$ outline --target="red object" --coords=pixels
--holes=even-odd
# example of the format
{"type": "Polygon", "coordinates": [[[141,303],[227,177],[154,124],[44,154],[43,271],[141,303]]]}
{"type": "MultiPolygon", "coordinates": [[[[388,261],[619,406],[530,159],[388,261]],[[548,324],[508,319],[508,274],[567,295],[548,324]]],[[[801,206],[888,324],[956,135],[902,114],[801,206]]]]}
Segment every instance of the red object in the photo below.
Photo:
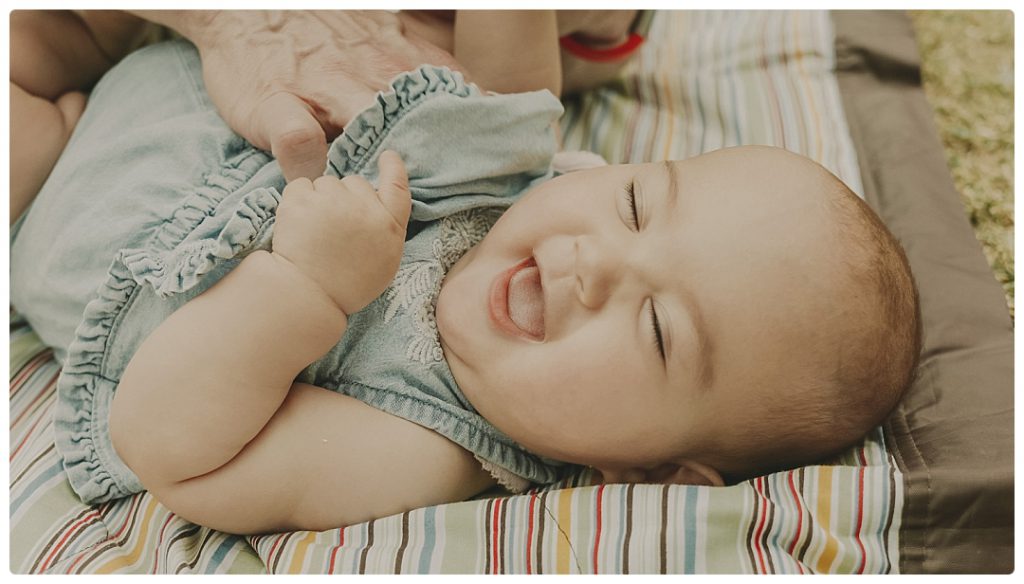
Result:
{"type": "Polygon", "coordinates": [[[596,508],[597,512],[596,519],[596,528],[593,555],[593,573],[598,575],[598,568],[599,548],[602,524],[602,494],[606,484],[601,484],[597,491],[597,497],[596,508]]]}
{"type": "Polygon", "coordinates": [[[532,559],[531,549],[532,545],[534,521],[534,507],[537,496],[535,491],[533,492],[530,499],[528,515],[528,531],[526,543],[526,572],[528,575],[532,573],[531,567],[532,559]]]}
{"type": "Polygon", "coordinates": [[[499,509],[503,499],[497,498],[493,508],[493,517],[492,528],[493,538],[492,553],[493,557],[492,568],[492,574],[499,574],[498,565],[498,555],[499,533],[499,509]]]}
{"type": "Polygon", "coordinates": [[[571,35],[567,35],[560,38],[560,46],[575,56],[585,60],[597,62],[609,62],[624,59],[633,53],[645,41],[644,37],[635,32],[630,34],[624,42],[615,46],[604,48],[596,48],[589,46],[578,40],[571,35]]]}

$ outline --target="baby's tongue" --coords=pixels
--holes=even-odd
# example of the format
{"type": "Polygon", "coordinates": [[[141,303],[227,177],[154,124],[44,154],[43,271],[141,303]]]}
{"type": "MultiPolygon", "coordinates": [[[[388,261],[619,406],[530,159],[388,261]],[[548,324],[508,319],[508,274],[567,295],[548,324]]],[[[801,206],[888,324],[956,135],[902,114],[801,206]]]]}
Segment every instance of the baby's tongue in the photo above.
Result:
{"type": "Polygon", "coordinates": [[[517,272],[510,280],[508,292],[508,309],[511,320],[521,329],[540,340],[544,335],[543,297],[539,269],[535,266],[529,266],[517,272]]]}

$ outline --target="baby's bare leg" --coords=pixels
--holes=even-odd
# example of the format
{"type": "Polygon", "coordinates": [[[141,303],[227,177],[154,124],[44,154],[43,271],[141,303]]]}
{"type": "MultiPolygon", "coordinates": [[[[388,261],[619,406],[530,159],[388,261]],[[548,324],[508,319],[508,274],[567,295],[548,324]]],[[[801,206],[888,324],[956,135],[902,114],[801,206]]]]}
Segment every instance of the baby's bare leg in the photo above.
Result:
{"type": "Polygon", "coordinates": [[[10,149],[10,223],[13,224],[34,198],[42,186],[60,155],[85,106],[86,98],[84,93],[76,91],[67,92],[53,102],[33,95],[11,82],[10,87],[11,94],[10,111],[11,116],[10,149]]]}
{"type": "Polygon", "coordinates": [[[11,159],[10,220],[12,224],[34,198],[53,168],[85,106],[84,90],[92,86],[101,75],[139,43],[148,26],[139,18],[117,11],[88,11],[78,14],[64,10],[15,10],[10,16],[11,159]]]}

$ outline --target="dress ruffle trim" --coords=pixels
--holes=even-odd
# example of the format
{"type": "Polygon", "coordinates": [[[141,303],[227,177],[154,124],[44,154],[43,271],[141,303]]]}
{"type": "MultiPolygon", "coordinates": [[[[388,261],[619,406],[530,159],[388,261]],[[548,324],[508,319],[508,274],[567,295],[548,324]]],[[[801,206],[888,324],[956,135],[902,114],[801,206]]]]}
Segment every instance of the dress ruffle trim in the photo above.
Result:
{"type": "Polygon", "coordinates": [[[404,73],[392,80],[390,90],[378,94],[373,104],[359,114],[346,126],[344,131],[331,147],[328,166],[341,177],[359,172],[375,154],[384,137],[397,120],[422,101],[438,95],[448,95],[459,97],[482,96],[478,87],[466,82],[461,74],[444,67],[424,65],[413,71],[404,73]]]}
{"type": "Polygon", "coordinates": [[[204,239],[179,245],[169,250],[155,250],[151,248],[123,250],[118,257],[136,283],[150,286],[158,297],[165,297],[186,291],[194,287],[219,261],[239,257],[242,252],[251,248],[261,234],[274,223],[274,213],[280,201],[280,197],[275,190],[260,188],[249,193],[242,199],[223,229],[216,239],[204,239]]]}
{"type": "Polygon", "coordinates": [[[182,242],[186,237],[194,233],[228,195],[239,188],[261,168],[271,161],[270,156],[250,148],[227,161],[222,173],[205,177],[205,181],[149,239],[149,250],[125,250],[113,260],[106,281],[88,304],[68,350],[68,357],[57,384],[58,398],[54,416],[56,446],[62,457],[71,486],[84,502],[94,504],[130,495],[143,489],[114,451],[109,436],[109,406],[118,382],[108,374],[106,359],[108,345],[119,326],[123,311],[129,306],[140,285],[146,284],[166,295],[187,290],[199,282],[201,275],[213,265],[214,258],[225,257],[257,238],[272,215],[277,199],[269,189],[257,189],[242,198],[221,237],[208,244],[182,242]]]}
{"type": "Polygon", "coordinates": [[[475,455],[476,460],[481,463],[482,467],[503,487],[514,494],[519,494],[525,492],[531,485],[530,481],[494,463],[475,455]]]}

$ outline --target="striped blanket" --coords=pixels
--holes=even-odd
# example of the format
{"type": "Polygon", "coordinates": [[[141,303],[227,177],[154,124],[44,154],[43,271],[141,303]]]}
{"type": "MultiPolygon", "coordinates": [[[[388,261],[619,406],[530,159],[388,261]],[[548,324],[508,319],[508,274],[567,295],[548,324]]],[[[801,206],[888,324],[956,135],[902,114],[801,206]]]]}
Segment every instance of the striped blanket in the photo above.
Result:
{"type": "MultiPolygon", "coordinates": [[[[882,430],[877,428],[859,445],[828,464],[773,474],[729,487],[642,485],[596,485],[586,471],[551,487],[517,496],[487,496],[472,501],[426,508],[326,532],[297,532],[245,537],[229,535],[191,524],[173,515],[147,493],[93,507],[84,505],[71,493],[53,445],[52,422],[58,368],[50,353],[18,315],[11,313],[10,566],[13,573],[586,573],[890,573],[898,571],[899,525],[903,503],[903,479],[885,446],[882,430]]],[[[834,78],[831,22],[826,12],[658,12],[645,16],[649,40],[619,82],[569,103],[562,123],[566,149],[591,149],[612,162],[634,162],[681,158],[735,144],[773,144],[799,152],[824,164],[860,193],[860,180],[834,78]]]]}

